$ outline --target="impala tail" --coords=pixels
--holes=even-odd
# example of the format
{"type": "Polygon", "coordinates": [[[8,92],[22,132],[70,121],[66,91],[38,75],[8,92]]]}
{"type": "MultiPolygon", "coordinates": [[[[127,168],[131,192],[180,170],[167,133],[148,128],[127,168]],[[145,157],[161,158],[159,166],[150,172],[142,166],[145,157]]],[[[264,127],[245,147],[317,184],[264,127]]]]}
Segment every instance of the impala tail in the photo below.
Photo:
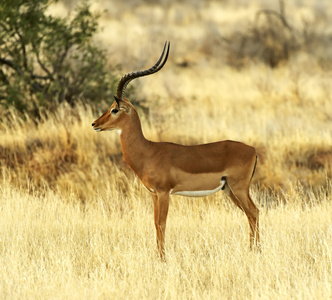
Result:
{"type": "Polygon", "coordinates": [[[254,176],[257,164],[258,157],[256,153],[256,157],[255,164],[253,170],[252,176],[251,177],[251,181],[253,177],[254,176]]]}

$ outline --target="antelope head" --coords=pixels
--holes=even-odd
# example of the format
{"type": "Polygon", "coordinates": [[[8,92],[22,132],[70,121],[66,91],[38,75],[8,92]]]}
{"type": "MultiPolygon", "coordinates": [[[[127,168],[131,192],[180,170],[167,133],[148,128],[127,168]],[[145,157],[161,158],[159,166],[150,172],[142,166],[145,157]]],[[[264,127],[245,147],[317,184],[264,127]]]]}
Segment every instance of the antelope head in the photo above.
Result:
{"type": "Polygon", "coordinates": [[[115,100],[109,109],[96,120],[92,124],[92,128],[97,132],[116,129],[121,130],[132,116],[132,114],[137,114],[137,113],[134,107],[127,98],[124,97],[124,93],[127,86],[129,82],[137,78],[153,74],[159,71],[165,64],[167,60],[169,52],[170,43],[166,41],[161,55],[155,65],[148,69],[143,71],[139,71],[125,74],[121,79],[119,83],[117,89],[117,93],[115,97],[114,95],[115,100]]]}

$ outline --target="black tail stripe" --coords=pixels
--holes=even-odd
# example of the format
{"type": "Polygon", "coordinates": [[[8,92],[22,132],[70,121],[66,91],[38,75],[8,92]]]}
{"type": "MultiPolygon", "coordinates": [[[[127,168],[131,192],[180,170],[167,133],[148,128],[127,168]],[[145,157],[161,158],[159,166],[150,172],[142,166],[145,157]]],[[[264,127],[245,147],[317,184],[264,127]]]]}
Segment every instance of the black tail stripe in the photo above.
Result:
{"type": "Polygon", "coordinates": [[[256,154],[256,159],[253,171],[251,178],[252,179],[254,175],[256,168],[257,162],[257,158],[258,158],[256,154]]]}

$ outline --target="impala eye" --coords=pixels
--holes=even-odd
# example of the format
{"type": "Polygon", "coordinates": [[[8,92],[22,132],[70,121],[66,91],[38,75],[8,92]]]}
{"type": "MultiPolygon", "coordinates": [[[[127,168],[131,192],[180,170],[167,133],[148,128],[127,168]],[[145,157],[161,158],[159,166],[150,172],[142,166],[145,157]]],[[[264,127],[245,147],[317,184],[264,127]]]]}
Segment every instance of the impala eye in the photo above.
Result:
{"type": "Polygon", "coordinates": [[[118,113],[118,109],[115,108],[111,110],[111,113],[116,114],[118,113]]]}

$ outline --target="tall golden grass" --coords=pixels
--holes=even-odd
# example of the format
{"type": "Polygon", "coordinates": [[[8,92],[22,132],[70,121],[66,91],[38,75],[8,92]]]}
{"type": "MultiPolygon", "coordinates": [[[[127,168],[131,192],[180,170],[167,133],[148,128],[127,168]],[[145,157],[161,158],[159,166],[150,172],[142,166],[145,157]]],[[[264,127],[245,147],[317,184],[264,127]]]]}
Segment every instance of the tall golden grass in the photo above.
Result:
{"type": "MultiPolygon", "coordinates": [[[[262,253],[248,251],[247,221],[241,212],[219,194],[206,200],[174,198],[171,204],[167,232],[167,263],[160,262],[155,251],[155,236],[152,217],[153,211],[150,200],[137,183],[132,182],[127,196],[114,193],[111,186],[104,187],[102,192],[96,192],[96,204],[88,203],[83,206],[76,202],[69,204],[67,198],[49,190],[45,190],[43,196],[20,189],[13,189],[7,181],[7,185],[1,187],[1,232],[0,249],[1,255],[0,296],[5,299],[92,299],[104,298],[165,299],[255,299],[259,298],[270,299],[290,298],[294,299],[329,299],[331,295],[332,264],[331,255],[331,201],[323,190],[318,196],[311,194],[309,203],[300,204],[305,191],[292,186],[292,194],[286,198],[294,204],[280,205],[269,208],[261,207],[262,253]]],[[[253,189],[252,194],[255,199],[269,196],[253,189]]],[[[329,186],[329,198],[332,192],[329,186]]]]}
{"type": "MultiPolygon", "coordinates": [[[[95,133],[90,126],[102,111],[83,103],[74,109],[62,104],[56,112],[45,112],[41,120],[22,120],[13,113],[0,124],[0,298],[15,299],[89,299],[94,298],[177,299],[329,299],[332,295],[332,182],[332,102],[331,71],[309,55],[301,52],[274,70],[257,61],[237,70],[209,56],[216,53],[217,46],[196,47],[202,37],[194,39],[195,30],[209,28],[207,17],[216,20],[219,12],[228,29],[241,20],[246,10],[238,10],[230,4],[224,6],[215,2],[200,7],[200,12],[188,5],[188,15],[178,8],[185,4],[170,3],[165,16],[161,5],[149,6],[142,2],[133,14],[128,8],[101,21],[106,30],[99,37],[107,44],[106,33],[111,31],[109,22],[118,36],[112,40],[111,59],[123,64],[123,73],[154,63],[165,38],[159,34],[165,20],[172,21],[165,34],[172,36],[171,55],[168,63],[159,74],[136,81],[136,93],[128,99],[144,99],[150,114],[140,113],[144,133],[148,139],[193,144],[228,139],[238,140],[255,146],[259,153],[259,160],[251,191],[252,197],[260,209],[262,249],[260,253],[248,251],[249,228],[246,218],[222,193],[203,198],[172,197],[166,231],[166,264],[159,260],[156,251],[152,201],[149,195],[121,158],[119,138],[115,132],[95,133]],[[145,19],[149,11],[157,27],[148,31],[149,21],[145,19]],[[123,39],[123,20],[127,25],[127,39],[123,39]],[[194,47],[189,52],[191,34],[194,47]],[[145,36],[139,44],[134,42],[145,36]]],[[[256,10],[251,6],[246,14],[256,10]]],[[[112,103],[105,101],[105,108],[112,103]]]]}

